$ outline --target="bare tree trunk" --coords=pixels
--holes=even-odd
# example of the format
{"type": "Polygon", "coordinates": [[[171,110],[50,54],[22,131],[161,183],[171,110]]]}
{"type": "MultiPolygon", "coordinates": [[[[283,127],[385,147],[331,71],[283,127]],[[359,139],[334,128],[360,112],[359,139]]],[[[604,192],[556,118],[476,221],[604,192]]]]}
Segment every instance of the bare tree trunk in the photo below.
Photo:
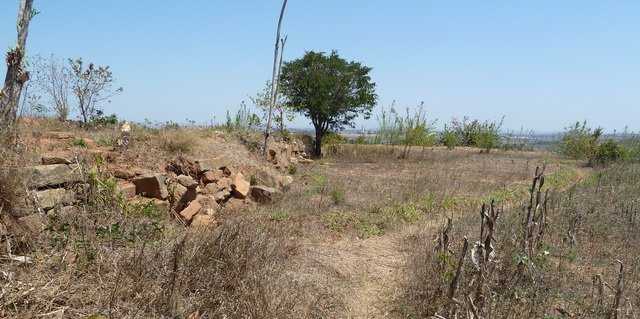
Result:
{"type": "Polygon", "coordinates": [[[278,22],[276,37],[274,57],[272,75],[272,81],[271,102],[268,113],[267,122],[265,130],[265,137],[263,150],[263,154],[266,155],[267,149],[267,145],[268,139],[270,135],[272,116],[273,109],[275,105],[276,80],[279,52],[279,48],[281,39],[280,35],[281,31],[281,27],[284,14],[288,0],[284,0],[283,3],[278,22]]]}
{"type": "MultiPolygon", "coordinates": [[[[279,62],[277,76],[276,78],[277,80],[275,88],[274,99],[274,106],[277,104],[279,91],[279,81],[281,73],[281,70],[283,62],[283,58],[284,50],[287,38],[286,34],[285,36],[281,41],[280,59],[279,62]]],[[[280,133],[284,135],[284,106],[280,106],[279,110],[280,112],[280,124],[279,122],[280,129],[280,133]]]]}
{"type": "Polygon", "coordinates": [[[33,0],[21,0],[17,20],[17,43],[15,48],[9,50],[6,57],[7,71],[4,84],[4,88],[0,91],[0,130],[6,130],[11,127],[15,123],[17,111],[22,90],[24,84],[29,78],[29,73],[23,69],[23,63],[29,24],[34,14],[33,7],[33,0]]]}

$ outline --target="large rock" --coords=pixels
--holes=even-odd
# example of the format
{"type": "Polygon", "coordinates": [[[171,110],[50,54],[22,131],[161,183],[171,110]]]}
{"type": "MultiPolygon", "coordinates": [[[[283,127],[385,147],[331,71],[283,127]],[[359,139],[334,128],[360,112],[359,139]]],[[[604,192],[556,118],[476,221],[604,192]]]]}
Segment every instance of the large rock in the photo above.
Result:
{"type": "Polygon", "coordinates": [[[204,185],[205,184],[215,183],[221,179],[224,178],[224,173],[220,170],[212,170],[208,171],[205,171],[202,175],[201,179],[204,185]]]}
{"type": "Polygon", "coordinates": [[[217,202],[217,201],[213,196],[209,195],[198,195],[196,199],[195,200],[202,205],[204,211],[208,212],[209,214],[213,214],[220,210],[220,206],[217,202]]]}
{"type": "Polygon", "coordinates": [[[241,199],[243,199],[247,197],[249,193],[250,189],[250,184],[244,177],[242,173],[237,173],[233,178],[231,186],[231,192],[234,197],[241,199]]]}
{"type": "Polygon", "coordinates": [[[82,181],[82,177],[79,166],[73,165],[58,164],[54,165],[39,165],[26,168],[29,187],[38,188],[58,186],[63,184],[76,183],[82,181]]]}
{"type": "Polygon", "coordinates": [[[174,210],[178,212],[182,210],[192,201],[197,197],[197,192],[196,187],[192,187],[188,188],[179,183],[175,182],[169,185],[170,197],[170,201],[174,210]]]}
{"type": "Polygon", "coordinates": [[[164,200],[168,198],[169,196],[168,190],[165,183],[166,179],[166,176],[162,174],[149,174],[134,178],[132,181],[136,186],[136,194],[144,196],[144,197],[153,198],[164,200]]]}
{"type": "Polygon", "coordinates": [[[136,175],[137,174],[133,171],[129,169],[123,168],[115,168],[113,171],[114,178],[115,177],[120,179],[124,179],[126,180],[134,178],[136,175]]]}
{"type": "Polygon", "coordinates": [[[184,175],[180,175],[177,177],[177,181],[183,186],[187,188],[195,188],[199,185],[198,184],[191,176],[184,175]]]}
{"type": "Polygon", "coordinates": [[[223,202],[230,198],[231,197],[231,193],[228,189],[224,189],[219,191],[212,195],[217,202],[223,202]]]}
{"type": "Polygon", "coordinates": [[[251,187],[251,198],[257,202],[264,204],[273,202],[275,197],[280,193],[277,189],[265,186],[258,185],[251,187]]]}
{"type": "Polygon", "coordinates": [[[273,142],[273,141],[267,144],[267,160],[273,164],[278,168],[284,168],[289,167],[290,163],[289,159],[293,156],[292,148],[289,144],[281,142],[273,142]]]}
{"type": "Polygon", "coordinates": [[[202,208],[202,205],[197,201],[192,201],[188,206],[179,213],[182,218],[184,218],[185,221],[190,222],[196,214],[198,214],[202,208]]]}
{"type": "Polygon", "coordinates": [[[62,206],[66,206],[75,203],[75,192],[67,190],[63,188],[58,189],[52,189],[40,191],[36,192],[37,203],[39,207],[45,210],[49,210],[59,205],[62,206]]]}
{"type": "Polygon", "coordinates": [[[293,182],[293,178],[287,175],[283,175],[276,170],[272,168],[261,168],[256,171],[255,176],[258,184],[263,185],[270,187],[276,188],[285,189],[293,182]]]}
{"type": "Polygon", "coordinates": [[[136,194],[136,185],[130,182],[126,181],[119,181],[116,186],[118,191],[119,192],[126,198],[128,199],[133,198],[136,194]]]}

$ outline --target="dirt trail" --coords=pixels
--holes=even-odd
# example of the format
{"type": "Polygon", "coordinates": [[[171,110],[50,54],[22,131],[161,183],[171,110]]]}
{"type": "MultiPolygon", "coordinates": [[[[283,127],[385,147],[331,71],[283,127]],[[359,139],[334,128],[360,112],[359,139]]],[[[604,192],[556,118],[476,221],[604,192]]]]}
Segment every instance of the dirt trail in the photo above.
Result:
{"type": "Polygon", "coordinates": [[[363,240],[347,238],[330,243],[313,244],[305,245],[305,255],[323,268],[335,273],[337,277],[343,280],[340,284],[345,290],[346,318],[388,318],[392,316],[389,302],[394,300],[400,291],[399,285],[402,281],[407,255],[402,246],[403,232],[395,232],[363,240]]]}
{"type": "MultiPolygon", "coordinates": [[[[401,286],[406,276],[406,265],[409,254],[402,242],[416,229],[407,228],[390,232],[382,236],[373,237],[363,240],[352,238],[342,238],[335,241],[314,243],[308,242],[303,245],[304,257],[318,268],[331,273],[341,282],[333,283],[342,289],[346,308],[345,318],[391,318],[398,317],[398,313],[393,313],[393,303],[401,294],[401,286]]],[[[439,221],[433,220],[421,225],[421,231],[430,230],[436,231],[439,221]]],[[[578,168],[573,185],[588,176],[588,172],[578,168]]]]}

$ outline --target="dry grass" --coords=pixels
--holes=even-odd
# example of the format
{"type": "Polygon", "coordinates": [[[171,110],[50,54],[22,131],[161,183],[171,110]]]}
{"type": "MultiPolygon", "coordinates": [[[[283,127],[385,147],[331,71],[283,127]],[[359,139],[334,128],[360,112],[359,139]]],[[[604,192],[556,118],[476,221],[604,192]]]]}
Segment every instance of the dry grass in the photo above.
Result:
{"type": "MultiPolygon", "coordinates": [[[[639,314],[637,307],[640,303],[640,237],[635,230],[639,223],[638,206],[640,186],[637,182],[640,172],[638,165],[623,165],[603,171],[571,188],[551,194],[546,215],[546,228],[543,239],[528,259],[521,248],[524,213],[517,206],[502,213],[497,223],[494,243],[496,256],[487,264],[484,274],[484,283],[478,288],[478,270],[471,261],[471,248],[464,261],[456,297],[464,303],[458,309],[470,309],[465,296],[471,296],[480,315],[487,317],[512,318],[613,318],[614,298],[619,275],[616,259],[623,262],[625,284],[617,318],[634,318],[639,314]],[[606,282],[602,297],[597,294],[598,286],[593,281],[598,275],[606,282]]],[[[456,308],[447,296],[447,292],[454,279],[464,236],[468,238],[472,248],[480,232],[479,214],[467,214],[453,221],[453,230],[449,235],[451,244],[450,251],[438,252],[434,246],[435,231],[422,231],[408,237],[407,244],[412,255],[407,267],[409,271],[405,284],[405,293],[398,301],[398,311],[405,317],[429,317],[437,313],[446,317],[456,308]]],[[[461,313],[462,318],[471,318],[466,315],[461,313]]]]}
{"type": "Polygon", "coordinates": [[[96,172],[86,172],[91,185],[82,204],[75,211],[57,210],[46,217],[46,230],[38,234],[34,244],[26,253],[33,258],[33,264],[0,263],[2,290],[0,317],[35,317],[45,314],[56,314],[72,318],[85,318],[93,313],[122,318],[185,317],[196,312],[210,318],[312,318],[335,317],[342,304],[328,288],[299,275],[299,268],[292,259],[298,252],[298,233],[292,225],[286,226],[266,220],[258,221],[254,218],[236,218],[225,221],[219,228],[185,229],[151,204],[129,205],[115,194],[115,183],[96,172]]]}
{"type": "MultiPolygon", "coordinates": [[[[423,283],[437,278],[444,286],[446,279],[430,268],[431,256],[424,252],[437,228],[432,226],[446,216],[456,217],[455,237],[477,232],[477,220],[464,216],[477,216],[478,205],[489,197],[509,202],[521,198],[525,186],[536,165],[548,163],[549,185],[565,185],[584,175],[575,165],[545,153],[508,152],[500,151],[484,154],[472,149],[413,148],[406,159],[397,159],[401,150],[382,146],[340,145],[328,158],[290,171],[295,180],[281,201],[249,211],[220,214],[220,227],[213,229],[186,229],[152,204],[128,204],[115,194],[115,182],[85,161],[90,187],[77,211],[57,210],[45,217],[47,229],[36,234],[24,253],[35,259],[33,264],[0,263],[0,284],[3,289],[0,317],[31,317],[51,313],[73,318],[84,318],[97,313],[117,318],[184,317],[199,311],[206,318],[298,318],[419,317],[438,310],[442,300],[425,303],[424,293],[433,287],[423,283]],[[407,244],[404,237],[421,229],[407,244]]],[[[126,165],[159,170],[179,152],[193,158],[223,158],[243,168],[258,167],[261,161],[238,136],[201,128],[166,128],[134,127],[130,149],[122,154],[110,150],[118,132],[113,127],[93,130],[59,127],[54,123],[45,122],[25,128],[24,163],[37,163],[37,154],[54,151],[77,153],[99,152],[113,157],[103,165],[126,165]],[[45,138],[44,133],[53,130],[70,132],[76,137],[95,141],[97,145],[83,148],[45,138]]]]}
{"type": "Polygon", "coordinates": [[[283,201],[266,209],[268,215],[284,211],[292,220],[304,220],[308,227],[315,229],[319,227],[332,231],[353,233],[362,238],[381,235],[395,228],[398,224],[413,223],[426,217],[433,218],[442,214],[456,214],[465,209],[475,209],[484,200],[491,197],[500,200],[512,199],[522,192],[524,184],[537,165],[547,164],[550,175],[561,177],[560,182],[576,179],[576,167],[546,153],[505,152],[501,151],[486,154],[464,149],[451,151],[441,148],[421,150],[414,150],[407,159],[400,160],[390,153],[391,148],[367,145],[341,145],[342,153],[338,153],[311,166],[300,166],[294,176],[297,181],[283,201]],[[568,176],[559,176],[560,172],[568,176]]]}

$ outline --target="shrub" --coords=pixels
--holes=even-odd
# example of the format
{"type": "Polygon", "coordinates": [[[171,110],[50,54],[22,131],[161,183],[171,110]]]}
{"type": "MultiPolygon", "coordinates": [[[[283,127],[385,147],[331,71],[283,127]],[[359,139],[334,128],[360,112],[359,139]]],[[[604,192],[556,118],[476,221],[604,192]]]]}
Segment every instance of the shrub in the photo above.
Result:
{"type": "Polygon", "coordinates": [[[601,128],[593,129],[587,126],[587,121],[581,122],[576,122],[574,126],[568,127],[562,137],[560,148],[560,152],[569,158],[579,160],[591,158],[597,150],[598,141],[603,131],[601,128]]]}
{"type": "Polygon", "coordinates": [[[499,147],[501,138],[500,133],[504,118],[500,122],[492,121],[488,121],[482,122],[478,120],[470,120],[466,117],[461,121],[454,119],[451,121],[450,126],[445,130],[453,132],[455,135],[459,144],[463,146],[477,147],[487,152],[494,148],[499,147]]]}
{"type": "Polygon", "coordinates": [[[452,150],[459,145],[459,142],[458,137],[455,132],[451,130],[445,125],[444,131],[441,134],[440,139],[440,143],[445,146],[450,150],[452,150]]]}
{"type": "Polygon", "coordinates": [[[110,126],[117,125],[118,123],[118,119],[116,114],[106,115],[102,114],[102,111],[98,111],[96,116],[92,119],[91,124],[95,126],[110,126]]]}
{"type": "Polygon", "coordinates": [[[322,147],[327,148],[329,153],[334,154],[338,153],[338,145],[346,143],[346,139],[341,135],[338,133],[333,132],[329,132],[324,135],[324,136],[322,140],[322,147]]]}
{"type": "Polygon", "coordinates": [[[87,145],[86,141],[82,138],[76,138],[72,141],[72,145],[75,146],[85,148],[87,147],[87,145]]]}
{"type": "Polygon", "coordinates": [[[596,151],[594,153],[591,157],[589,161],[591,165],[605,165],[622,160],[626,158],[628,154],[627,150],[624,146],[617,142],[611,139],[607,140],[596,147],[596,151]]]}

